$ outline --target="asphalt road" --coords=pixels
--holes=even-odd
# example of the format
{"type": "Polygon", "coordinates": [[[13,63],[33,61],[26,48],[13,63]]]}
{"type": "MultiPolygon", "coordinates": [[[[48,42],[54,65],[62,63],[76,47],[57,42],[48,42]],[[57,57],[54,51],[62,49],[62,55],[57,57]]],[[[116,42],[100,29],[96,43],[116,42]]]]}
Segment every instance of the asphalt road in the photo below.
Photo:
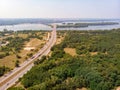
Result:
{"type": "Polygon", "coordinates": [[[25,61],[25,62],[20,65],[20,67],[16,68],[8,73],[8,74],[5,75],[0,78],[0,90],[6,90],[7,89],[16,83],[19,79],[21,77],[26,73],[28,72],[26,71],[28,71],[35,65],[33,63],[35,59],[37,59],[39,56],[40,58],[44,55],[47,55],[50,51],[51,47],[55,44],[56,40],[56,25],[53,25],[53,32],[52,30],[51,34],[52,32],[51,37],[49,40],[44,46],[42,49],[41,49],[35,54],[30,58],[25,61]]]}

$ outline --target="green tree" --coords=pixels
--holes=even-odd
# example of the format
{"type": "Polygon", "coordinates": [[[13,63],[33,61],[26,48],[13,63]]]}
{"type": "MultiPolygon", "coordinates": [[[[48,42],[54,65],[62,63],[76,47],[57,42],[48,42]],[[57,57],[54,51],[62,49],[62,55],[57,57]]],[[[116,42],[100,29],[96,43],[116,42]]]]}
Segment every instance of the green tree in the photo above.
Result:
{"type": "Polygon", "coordinates": [[[15,67],[19,67],[20,62],[21,61],[17,60],[15,62],[15,67]]]}

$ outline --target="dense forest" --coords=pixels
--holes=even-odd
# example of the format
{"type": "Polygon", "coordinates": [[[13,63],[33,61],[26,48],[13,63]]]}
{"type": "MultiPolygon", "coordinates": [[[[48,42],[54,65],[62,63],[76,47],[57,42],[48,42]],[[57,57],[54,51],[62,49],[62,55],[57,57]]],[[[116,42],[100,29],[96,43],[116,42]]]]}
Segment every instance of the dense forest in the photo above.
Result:
{"type": "Polygon", "coordinates": [[[20,80],[21,84],[25,87],[13,87],[8,89],[11,90],[60,90],[75,90],[84,87],[90,90],[110,90],[114,89],[119,86],[120,86],[120,29],[116,29],[118,30],[111,30],[99,31],[101,30],[95,31],[58,31],[59,35],[66,33],[66,35],[64,39],[60,44],[56,45],[51,49],[52,53],[50,57],[46,56],[43,57],[35,62],[35,66],[26,74],[20,80]],[[64,48],[74,48],[76,51],[77,56],[72,56],[64,51],[64,48]]]}

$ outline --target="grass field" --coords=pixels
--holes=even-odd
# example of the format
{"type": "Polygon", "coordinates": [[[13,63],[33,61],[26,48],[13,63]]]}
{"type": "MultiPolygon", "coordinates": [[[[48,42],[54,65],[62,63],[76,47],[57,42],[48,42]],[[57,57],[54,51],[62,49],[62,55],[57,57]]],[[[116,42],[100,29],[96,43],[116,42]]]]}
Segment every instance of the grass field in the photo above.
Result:
{"type": "Polygon", "coordinates": [[[18,34],[18,37],[27,38],[28,36],[28,34],[18,34]]]}
{"type": "Polygon", "coordinates": [[[76,56],[77,54],[76,53],[76,49],[74,48],[64,48],[65,53],[67,53],[71,55],[72,56],[76,56]]]}

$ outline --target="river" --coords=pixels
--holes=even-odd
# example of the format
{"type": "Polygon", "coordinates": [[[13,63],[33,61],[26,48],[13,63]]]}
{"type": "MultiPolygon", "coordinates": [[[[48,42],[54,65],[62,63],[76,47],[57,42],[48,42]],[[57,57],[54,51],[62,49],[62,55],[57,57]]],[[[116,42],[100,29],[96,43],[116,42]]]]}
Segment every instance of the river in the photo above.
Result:
{"type": "Polygon", "coordinates": [[[10,25],[6,25],[0,26],[0,31],[4,30],[4,29],[17,31],[18,30],[51,30],[51,27],[48,26],[43,24],[31,24],[27,23],[29,24],[24,24],[10,25]]]}
{"type": "MultiPolygon", "coordinates": [[[[0,26],[0,31],[4,30],[4,29],[17,31],[18,30],[51,30],[53,29],[49,26],[42,24],[34,24],[27,23],[23,24],[11,25],[6,25],[0,26]]],[[[95,26],[91,26],[80,28],[59,28],[56,30],[108,30],[120,28],[120,21],[120,20],[117,20],[112,22],[118,22],[119,24],[115,25],[107,25],[95,26]]],[[[87,21],[81,21],[84,22],[89,22],[87,21]]],[[[95,22],[97,21],[93,21],[91,22],[95,22]]]]}

